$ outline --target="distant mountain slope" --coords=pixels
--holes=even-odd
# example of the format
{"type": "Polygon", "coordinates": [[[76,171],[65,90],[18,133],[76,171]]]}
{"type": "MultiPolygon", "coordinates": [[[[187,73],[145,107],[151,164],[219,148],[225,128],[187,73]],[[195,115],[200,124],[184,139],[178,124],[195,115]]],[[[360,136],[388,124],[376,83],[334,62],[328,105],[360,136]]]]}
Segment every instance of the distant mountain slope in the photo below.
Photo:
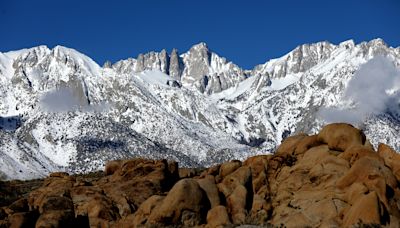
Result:
{"type": "MultiPolygon", "coordinates": [[[[354,108],[356,104],[350,104],[343,98],[349,81],[361,66],[376,56],[384,56],[398,69],[400,65],[400,48],[389,47],[380,39],[356,44],[351,40],[336,45],[325,42],[301,45],[283,57],[271,60],[250,70],[245,70],[214,53],[203,43],[193,46],[187,53],[179,54],[175,49],[170,54],[165,51],[148,53],[112,64],[107,62],[102,68],[88,57],[72,49],[57,46],[52,49],[42,46],[0,54],[0,160],[1,174],[7,178],[27,179],[45,175],[50,171],[65,170],[73,172],[90,171],[101,168],[107,160],[139,156],[154,158],[162,157],[179,160],[181,164],[188,166],[199,166],[208,165],[234,158],[241,159],[251,155],[272,151],[285,137],[296,132],[314,133],[326,120],[320,117],[320,110],[329,107],[354,108]]],[[[386,143],[400,150],[400,118],[396,108],[399,88],[393,88],[393,108],[369,116],[360,123],[373,144],[377,143],[377,135],[387,135],[386,143]]]]}

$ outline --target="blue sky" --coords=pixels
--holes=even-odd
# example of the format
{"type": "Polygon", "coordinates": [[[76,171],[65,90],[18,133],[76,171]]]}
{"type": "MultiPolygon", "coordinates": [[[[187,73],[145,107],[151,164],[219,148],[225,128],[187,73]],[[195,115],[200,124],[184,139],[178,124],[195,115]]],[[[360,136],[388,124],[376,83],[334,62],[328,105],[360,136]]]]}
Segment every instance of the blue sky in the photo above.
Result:
{"type": "Polygon", "coordinates": [[[101,65],[106,60],[114,61],[136,56],[140,53],[156,50],[177,48],[181,52],[188,50],[191,46],[202,41],[207,43],[210,49],[243,67],[249,69],[272,58],[280,57],[300,44],[327,40],[335,44],[351,38],[358,42],[379,37],[393,47],[400,46],[400,0],[378,0],[294,1],[282,0],[278,1],[234,0],[162,0],[124,1],[120,0],[106,1],[74,0],[63,1],[53,0],[0,0],[0,52],[35,46],[44,44],[50,47],[61,45],[73,48],[89,56],[101,65]]]}

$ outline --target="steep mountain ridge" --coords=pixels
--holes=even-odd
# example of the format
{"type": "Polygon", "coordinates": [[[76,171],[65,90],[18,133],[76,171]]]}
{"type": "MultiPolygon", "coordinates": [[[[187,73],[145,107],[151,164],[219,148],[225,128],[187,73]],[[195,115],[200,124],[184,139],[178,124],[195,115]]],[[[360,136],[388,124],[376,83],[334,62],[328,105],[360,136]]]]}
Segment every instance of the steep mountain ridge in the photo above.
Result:
{"type": "MultiPolygon", "coordinates": [[[[45,175],[50,171],[63,170],[74,172],[85,172],[101,168],[107,160],[141,156],[152,158],[169,158],[178,160],[185,166],[202,166],[233,159],[243,159],[251,155],[270,152],[287,136],[296,132],[314,133],[324,122],[319,116],[319,110],[324,107],[349,106],[342,98],[349,81],[361,66],[376,56],[383,55],[392,60],[396,67],[400,66],[400,49],[389,47],[380,39],[355,45],[353,41],[346,41],[336,45],[325,42],[301,45],[283,57],[269,61],[250,70],[244,70],[209,50],[205,43],[200,43],[181,55],[175,49],[169,54],[165,51],[148,53],[112,64],[108,63],[101,67],[88,57],[72,49],[58,46],[52,49],[43,46],[0,54],[0,136],[2,143],[0,147],[0,163],[5,177],[27,179],[45,175]]],[[[400,133],[399,116],[394,113],[387,112],[369,117],[363,125],[367,135],[376,146],[378,135],[387,135],[386,143],[399,150],[400,143],[397,137],[400,133]]]]}
{"type": "Polygon", "coordinates": [[[133,59],[121,60],[111,66],[119,73],[137,73],[149,70],[158,70],[168,75],[177,80],[182,82],[186,87],[196,89],[203,93],[209,94],[219,92],[235,85],[239,82],[244,80],[248,75],[239,67],[233,63],[228,61],[224,58],[209,50],[208,46],[204,43],[200,43],[190,48],[191,49],[179,56],[177,49],[173,49],[170,55],[168,54],[165,49],[160,52],[154,52],[154,51],[144,54],[139,54],[137,59],[133,59]]]}

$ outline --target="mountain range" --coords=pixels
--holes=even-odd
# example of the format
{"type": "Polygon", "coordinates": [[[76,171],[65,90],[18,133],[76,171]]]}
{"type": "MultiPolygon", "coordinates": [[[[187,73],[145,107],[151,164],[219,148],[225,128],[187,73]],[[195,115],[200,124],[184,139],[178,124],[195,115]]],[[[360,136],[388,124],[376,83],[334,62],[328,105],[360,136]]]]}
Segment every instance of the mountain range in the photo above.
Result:
{"type": "Polygon", "coordinates": [[[400,48],[389,47],[381,38],[356,44],[351,39],[337,45],[327,42],[300,45],[284,56],[270,60],[249,70],[244,69],[211,51],[205,43],[199,43],[183,54],[174,49],[169,53],[165,50],[143,54],[113,63],[107,62],[101,67],[89,57],[73,49],[57,46],[51,49],[45,46],[0,53],[0,179],[29,179],[42,177],[53,171],[86,172],[102,169],[106,161],[133,157],[164,158],[179,161],[181,165],[192,167],[206,166],[234,159],[242,160],[252,155],[271,153],[287,136],[302,132],[312,135],[324,124],[332,119],[351,122],[361,128],[375,147],[380,140],[400,151],[400,91],[400,48]]]}

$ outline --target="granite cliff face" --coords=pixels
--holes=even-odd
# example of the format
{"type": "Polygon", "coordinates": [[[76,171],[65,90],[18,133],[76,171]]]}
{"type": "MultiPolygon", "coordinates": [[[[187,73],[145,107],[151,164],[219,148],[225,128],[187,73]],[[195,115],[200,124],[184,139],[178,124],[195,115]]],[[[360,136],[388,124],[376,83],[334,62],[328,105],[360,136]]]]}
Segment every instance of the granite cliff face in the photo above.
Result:
{"type": "Polygon", "coordinates": [[[160,52],[150,52],[145,54],[141,54],[135,59],[122,60],[114,64],[113,67],[118,73],[129,73],[133,72],[137,73],[145,71],[158,70],[168,75],[182,84],[186,87],[194,89],[206,94],[217,93],[234,86],[248,77],[250,73],[243,70],[239,67],[231,62],[229,62],[224,58],[209,50],[208,46],[204,43],[200,43],[191,47],[189,51],[181,55],[178,52],[175,48],[169,55],[164,49],[160,52]]]}
{"type": "MultiPolygon", "coordinates": [[[[356,110],[360,104],[345,99],[348,85],[363,66],[379,56],[386,57],[395,79],[400,63],[400,48],[389,47],[380,39],[358,44],[348,41],[335,45],[328,42],[301,45],[286,55],[269,61],[250,70],[244,70],[210,50],[205,43],[197,44],[182,54],[176,50],[147,53],[114,63],[106,62],[102,68],[88,57],[75,50],[59,46],[52,48],[42,46],[0,54],[0,177],[26,179],[42,177],[53,171],[86,172],[102,169],[108,160],[125,159],[139,156],[154,159],[166,158],[179,161],[182,166],[206,166],[233,159],[243,160],[252,155],[270,153],[289,135],[302,132],[313,134],[328,120],[321,118],[320,111],[329,108],[356,110]]],[[[384,93],[391,98],[379,110],[365,113],[363,119],[356,125],[362,128],[375,147],[381,141],[399,150],[400,144],[398,138],[400,134],[399,87],[384,88],[384,93]]],[[[381,85],[380,75],[384,71],[378,71],[377,77],[364,80],[370,85],[381,85]]]]}
{"type": "Polygon", "coordinates": [[[376,151],[362,131],[348,124],[337,123],[324,126],[319,133],[314,135],[299,134],[286,138],[273,154],[250,157],[243,161],[233,160],[207,168],[180,168],[176,162],[164,160],[133,159],[112,161],[107,164],[104,172],[71,176],[66,173],[52,173],[47,179],[24,182],[0,182],[0,196],[9,201],[0,201],[0,226],[58,227],[67,226],[92,227],[233,227],[241,225],[300,227],[348,227],[381,226],[396,227],[400,222],[400,189],[398,184],[400,179],[400,155],[387,145],[381,143],[376,151]]]}

